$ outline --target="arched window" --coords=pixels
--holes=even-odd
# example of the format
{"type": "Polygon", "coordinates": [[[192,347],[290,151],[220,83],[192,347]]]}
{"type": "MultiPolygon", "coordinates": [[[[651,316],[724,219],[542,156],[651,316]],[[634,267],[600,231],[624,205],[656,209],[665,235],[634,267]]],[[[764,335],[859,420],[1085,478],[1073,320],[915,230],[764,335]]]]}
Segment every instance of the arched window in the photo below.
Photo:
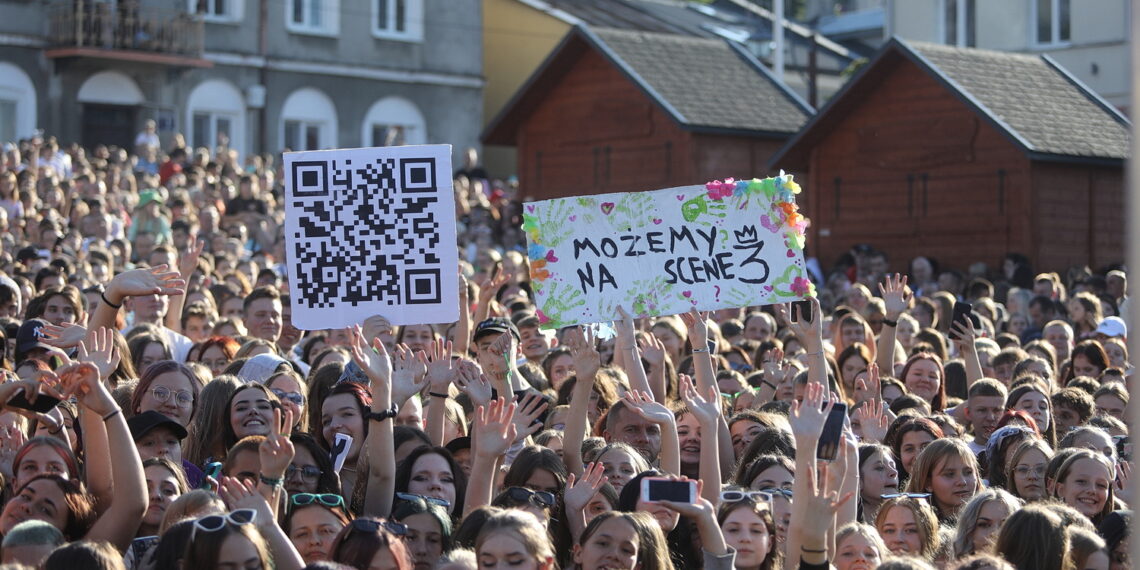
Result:
{"type": "Polygon", "coordinates": [[[419,144],[425,144],[428,140],[424,116],[415,104],[405,99],[393,96],[384,98],[374,103],[369,109],[362,126],[362,142],[367,146],[389,146],[419,144]]]}
{"type": "Polygon", "coordinates": [[[128,76],[118,71],[103,71],[93,75],[84,82],[79,91],[77,99],[82,103],[92,103],[130,106],[139,105],[145,102],[145,97],[135,81],[128,76]]]}
{"type": "Polygon", "coordinates": [[[20,138],[31,136],[36,126],[37,116],[37,98],[34,85],[28,75],[20,68],[10,63],[0,62],[0,141],[13,142],[20,138]]]}
{"type": "Polygon", "coordinates": [[[219,145],[219,136],[223,135],[229,141],[227,147],[241,151],[246,147],[245,130],[246,111],[241,91],[226,80],[211,79],[202,82],[193,89],[188,98],[186,107],[185,132],[188,143],[193,147],[206,147],[212,149],[219,145]]]}
{"type": "Polygon", "coordinates": [[[338,138],[338,125],[336,109],[331,99],[320,90],[306,87],[295,91],[289,95],[283,106],[280,118],[280,140],[283,147],[296,151],[336,148],[338,138]]]}

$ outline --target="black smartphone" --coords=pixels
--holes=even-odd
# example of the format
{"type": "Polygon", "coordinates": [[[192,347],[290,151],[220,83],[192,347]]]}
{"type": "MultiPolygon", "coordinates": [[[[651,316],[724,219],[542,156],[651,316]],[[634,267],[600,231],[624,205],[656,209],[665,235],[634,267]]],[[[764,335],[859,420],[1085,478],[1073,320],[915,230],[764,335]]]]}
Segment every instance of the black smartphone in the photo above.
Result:
{"type": "Polygon", "coordinates": [[[951,325],[949,332],[950,339],[958,339],[959,335],[955,331],[953,327],[955,323],[961,323],[969,327],[974,325],[971,317],[972,309],[972,305],[964,302],[957,302],[954,304],[951,325]]]}
{"type": "Polygon", "coordinates": [[[813,310],[812,301],[809,299],[792,302],[793,319],[797,322],[803,321],[810,324],[813,320],[813,310]]]}
{"type": "Polygon", "coordinates": [[[1131,443],[1130,436],[1116,436],[1112,438],[1114,439],[1119,461],[1132,461],[1133,453],[1133,447],[1131,443]]]}
{"type": "Polygon", "coordinates": [[[29,402],[23,391],[19,391],[8,401],[8,405],[19,408],[29,410],[40,413],[47,413],[57,406],[61,401],[57,398],[43,394],[39,394],[34,403],[29,402]]]}
{"type": "Polygon", "coordinates": [[[836,402],[832,408],[826,420],[817,448],[817,458],[822,460],[831,461],[837,457],[839,447],[842,443],[843,429],[847,415],[847,407],[845,403],[836,402]]]}
{"type": "Polygon", "coordinates": [[[660,478],[647,477],[642,480],[642,495],[647,502],[668,501],[682,503],[694,503],[696,499],[696,481],[678,481],[660,478]]]}

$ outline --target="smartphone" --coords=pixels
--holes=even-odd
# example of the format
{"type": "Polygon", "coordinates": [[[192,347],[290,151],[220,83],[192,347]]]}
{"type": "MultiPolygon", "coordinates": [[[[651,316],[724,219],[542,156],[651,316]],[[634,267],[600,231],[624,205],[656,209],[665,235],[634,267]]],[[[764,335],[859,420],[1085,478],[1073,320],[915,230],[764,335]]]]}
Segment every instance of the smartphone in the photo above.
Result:
{"type": "Polygon", "coordinates": [[[19,408],[29,410],[40,413],[46,413],[50,411],[60,403],[59,399],[49,395],[41,394],[37,396],[34,404],[29,402],[23,391],[19,391],[8,401],[8,405],[19,408]]]}
{"type": "Polygon", "coordinates": [[[817,448],[817,459],[831,461],[837,457],[839,447],[842,443],[843,435],[843,429],[847,415],[847,407],[845,403],[835,402],[826,420],[817,448]]]}
{"type": "Polygon", "coordinates": [[[661,478],[647,477],[641,480],[641,495],[647,502],[668,501],[683,503],[695,503],[697,496],[696,481],[679,481],[661,478]]]}
{"type": "Polygon", "coordinates": [[[793,319],[797,322],[803,321],[801,322],[811,323],[813,320],[813,310],[812,301],[809,299],[792,302],[793,319]]]}
{"type": "Polygon", "coordinates": [[[223,465],[221,462],[211,462],[206,465],[204,469],[204,476],[200,488],[203,489],[211,489],[211,485],[209,479],[213,478],[216,482],[219,478],[223,465]]]}
{"type": "Polygon", "coordinates": [[[1133,455],[1133,447],[1131,443],[1130,436],[1116,436],[1112,438],[1114,439],[1119,461],[1132,461],[1133,455]]]}
{"type": "Polygon", "coordinates": [[[973,326],[973,322],[971,317],[972,309],[972,305],[964,302],[955,302],[953,309],[951,327],[949,331],[949,335],[951,339],[958,339],[959,335],[955,331],[953,327],[954,323],[962,323],[968,326],[973,326]]]}

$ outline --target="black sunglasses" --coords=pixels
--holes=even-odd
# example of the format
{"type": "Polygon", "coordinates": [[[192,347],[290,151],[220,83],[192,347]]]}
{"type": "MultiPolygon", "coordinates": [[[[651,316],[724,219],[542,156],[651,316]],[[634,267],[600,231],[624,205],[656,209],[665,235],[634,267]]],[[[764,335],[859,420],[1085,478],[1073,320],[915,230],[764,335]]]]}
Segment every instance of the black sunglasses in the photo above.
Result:
{"type": "Polygon", "coordinates": [[[556,498],[552,493],[544,491],[533,491],[529,489],[521,487],[509,487],[506,491],[508,497],[513,500],[521,502],[528,502],[541,507],[553,507],[556,502],[556,498]]]}

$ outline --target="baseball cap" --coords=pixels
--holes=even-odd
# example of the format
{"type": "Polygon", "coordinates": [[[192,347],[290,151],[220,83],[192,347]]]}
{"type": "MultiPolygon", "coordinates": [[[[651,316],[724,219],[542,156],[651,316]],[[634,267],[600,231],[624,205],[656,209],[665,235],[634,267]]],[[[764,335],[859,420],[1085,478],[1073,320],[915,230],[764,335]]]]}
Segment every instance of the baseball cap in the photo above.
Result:
{"type": "Polygon", "coordinates": [[[44,336],[42,328],[49,324],[47,321],[37,318],[27,320],[21,324],[16,336],[17,344],[17,350],[21,352],[27,352],[36,348],[51,349],[51,346],[40,341],[44,336]]]}
{"type": "Polygon", "coordinates": [[[517,340],[521,340],[520,334],[516,326],[508,319],[500,317],[492,317],[480,322],[475,328],[472,339],[473,343],[484,336],[492,334],[511,333],[517,340]]]}
{"type": "Polygon", "coordinates": [[[1123,338],[1127,336],[1127,327],[1124,321],[1120,317],[1110,316],[1103,319],[1095,331],[1097,335],[1104,335],[1108,337],[1119,337],[1123,338]]]}
{"type": "Polygon", "coordinates": [[[41,259],[47,259],[37,248],[30,246],[21,249],[17,254],[16,259],[19,262],[23,263],[29,261],[41,259]]]}
{"type": "Polygon", "coordinates": [[[173,419],[159,412],[151,410],[140,413],[128,419],[127,422],[133,440],[137,441],[153,430],[160,427],[164,427],[168,429],[180,440],[185,438],[189,434],[183,426],[173,419]]]}

